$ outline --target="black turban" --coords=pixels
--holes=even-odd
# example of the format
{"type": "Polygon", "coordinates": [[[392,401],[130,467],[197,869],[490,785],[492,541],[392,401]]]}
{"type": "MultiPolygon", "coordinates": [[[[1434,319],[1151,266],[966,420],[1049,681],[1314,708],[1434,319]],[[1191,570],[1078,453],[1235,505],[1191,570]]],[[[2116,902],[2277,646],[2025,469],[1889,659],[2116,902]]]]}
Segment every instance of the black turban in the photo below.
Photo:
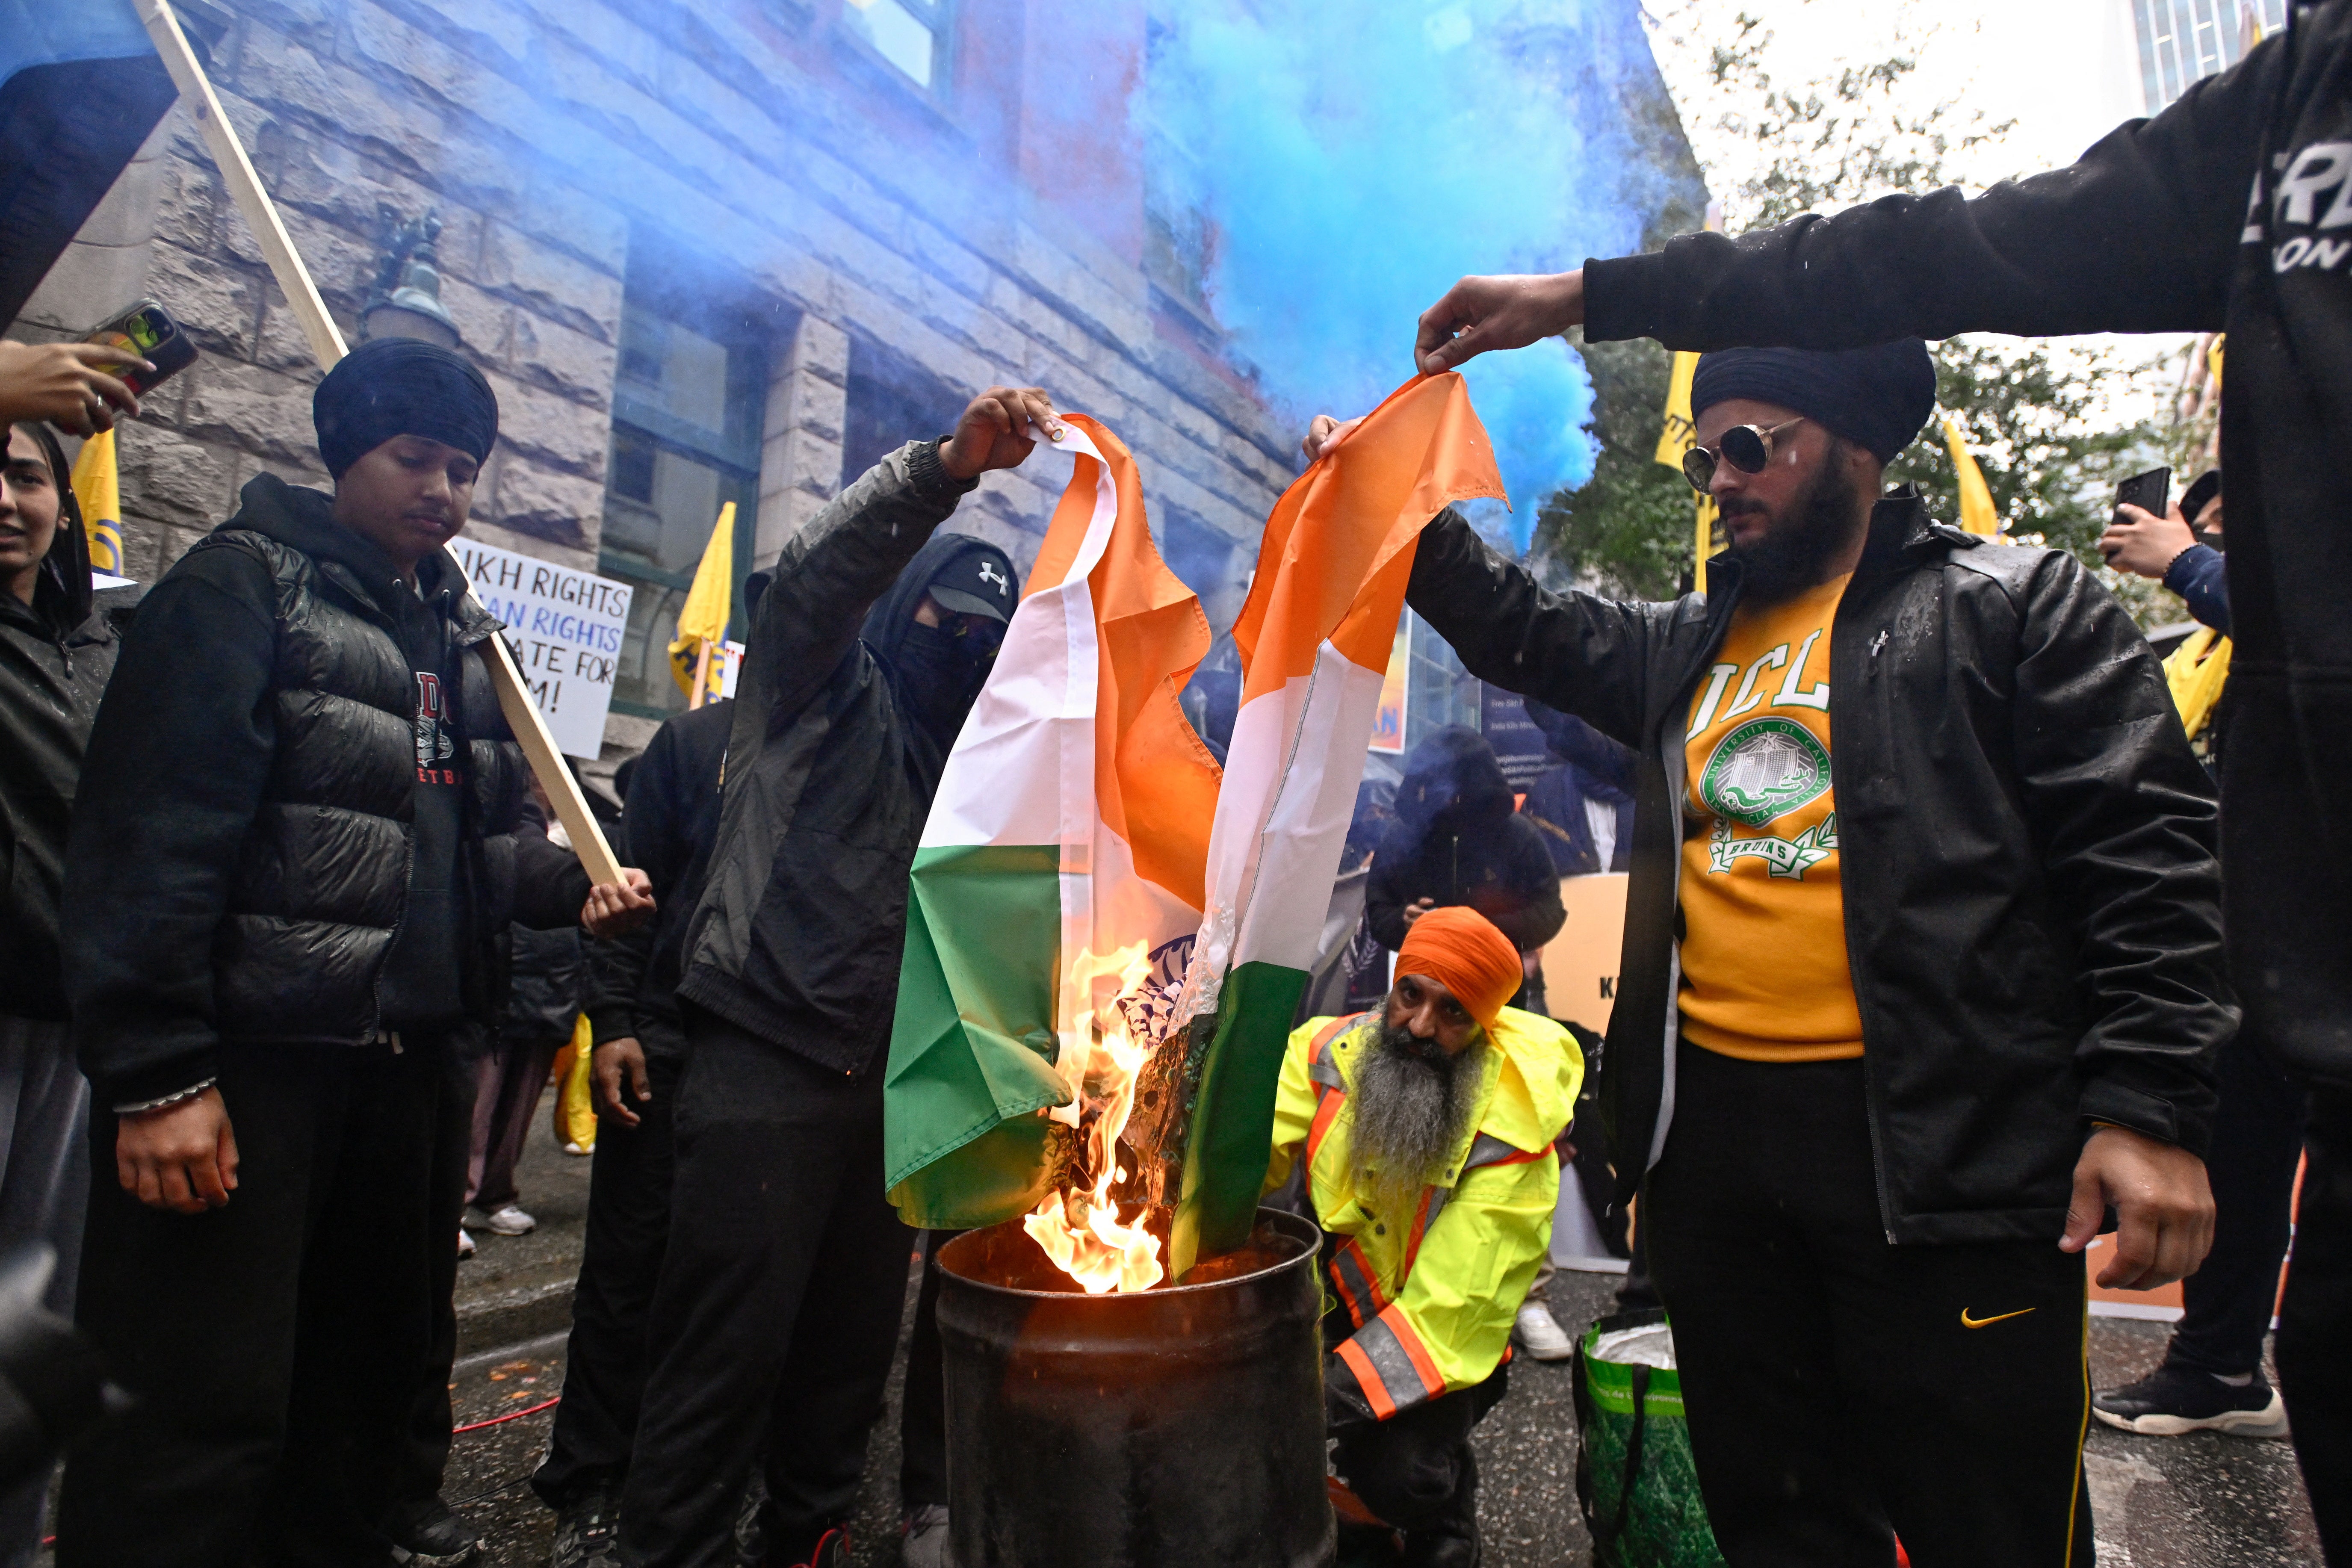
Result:
{"type": "Polygon", "coordinates": [[[1933,414],[1936,398],[1935,366],[1922,339],[1911,338],[1855,350],[1813,351],[1782,348],[1740,348],[1706,353],[1698,361],[1692,384],[1693,418],[1721,401],[1745,399],[1778,405],[1810,418],[1870,451],[1883,465],[1912,442],[1933,414]]]}
{"type": "Polygon", "coordinates": [[[338,479],[360,458],[389,439],[404,435],[420,436],[467,452],[478,462],[486,460],[495,442],[499,420],[495,395],[478,369],[456,352],[418,339],[394,337],[369,341],[354,348],[325,376],[314,393],[313,410],[318,447],[331,474],[338,479]]]}

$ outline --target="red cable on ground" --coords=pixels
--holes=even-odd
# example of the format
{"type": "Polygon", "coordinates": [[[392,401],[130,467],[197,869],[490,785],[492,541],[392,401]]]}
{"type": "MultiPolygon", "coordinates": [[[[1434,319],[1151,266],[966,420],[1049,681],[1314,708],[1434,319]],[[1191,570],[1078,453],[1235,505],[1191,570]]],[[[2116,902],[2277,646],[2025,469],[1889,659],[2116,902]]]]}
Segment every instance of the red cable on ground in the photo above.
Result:
{"type": "Polygon", "coordinates": [[[548,1410],[560,1403],[560,1394],[535,1405],[470,1424],[455,1426],[452,1430],[452,1436],[496,1426],[519,1419],[548,1410]]]}

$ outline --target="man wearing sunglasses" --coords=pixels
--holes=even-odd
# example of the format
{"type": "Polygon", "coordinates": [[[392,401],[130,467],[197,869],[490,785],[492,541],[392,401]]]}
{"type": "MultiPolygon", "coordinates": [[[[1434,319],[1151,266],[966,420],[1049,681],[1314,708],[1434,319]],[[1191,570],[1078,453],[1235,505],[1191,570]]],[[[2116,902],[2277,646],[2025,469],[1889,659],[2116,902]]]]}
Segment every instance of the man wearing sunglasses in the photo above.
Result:
{"type": "Polygon", "coordinates": [[[2210,1059],[2236,1023],[2221,976],[2213,795],[2172,714],[2160,666],[2123,609],[2069,553],[1993,542],[1930,520],[1916,495],[1880,496],[1883,468],[1932,414],[1935,374],[1924,344],[1916,339],[1843,353],[1748,348],[1704,354],[1696,371],[1691,476],[1717,499],[1730,548],[1709,563],[1709,593],[1660,605],[1548,593],[1447,512],[1421,535],[1408,598],[1477,676],[1577,715],[1640,754],[1625,945],[1601,1092],[1622,1198],[1637,1188],[1652,1272],[1672,1316],[1699,1481],[1728,1563],[1887,1568],[1897,1535],[1918,1563],[2092,1563],[2080,1451],[2087,1411],[2083,1251],[2111,1205],[2121,1218],[2102,1282],[2145,1289],[2192,1270],[2209,1245],[2212,1207],[2200,1158],[2214,1108],[2210,1059]]]}

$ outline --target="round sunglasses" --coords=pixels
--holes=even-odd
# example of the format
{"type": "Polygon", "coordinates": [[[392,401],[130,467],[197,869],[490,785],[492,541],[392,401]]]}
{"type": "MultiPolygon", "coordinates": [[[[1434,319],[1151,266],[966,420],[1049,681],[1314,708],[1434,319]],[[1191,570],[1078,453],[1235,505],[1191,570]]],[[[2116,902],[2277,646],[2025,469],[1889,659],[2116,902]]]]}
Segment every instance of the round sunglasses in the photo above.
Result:
{"type": "Polygon", "coordinates": [[[1719,458],[1728,459],[1736,469],[1748,474],[1760,473],[1769,465],[1777,436],[1805,420],[1801,416],[1770,427],[1755,425],[1738,426],[1727,430],[1715,447],[1695,445],[1683,455],[1681,467],[1690,485],[1702,491],[1708,489],[1719,458]]]}

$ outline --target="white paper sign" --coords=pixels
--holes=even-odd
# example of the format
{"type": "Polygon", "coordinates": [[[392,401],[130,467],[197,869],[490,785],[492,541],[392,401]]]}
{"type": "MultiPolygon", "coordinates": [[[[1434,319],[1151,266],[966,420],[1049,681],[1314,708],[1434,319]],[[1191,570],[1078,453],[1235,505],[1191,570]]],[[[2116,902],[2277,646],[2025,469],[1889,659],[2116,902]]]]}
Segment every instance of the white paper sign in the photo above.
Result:
{"type": "Polygon", "coordinates": [[[565,754],[590,760],[599,756],[633,590],[629,584],[461,537],[449,546],[483,607],[505,624],[525,680],[559,747],[565,754]]]}

